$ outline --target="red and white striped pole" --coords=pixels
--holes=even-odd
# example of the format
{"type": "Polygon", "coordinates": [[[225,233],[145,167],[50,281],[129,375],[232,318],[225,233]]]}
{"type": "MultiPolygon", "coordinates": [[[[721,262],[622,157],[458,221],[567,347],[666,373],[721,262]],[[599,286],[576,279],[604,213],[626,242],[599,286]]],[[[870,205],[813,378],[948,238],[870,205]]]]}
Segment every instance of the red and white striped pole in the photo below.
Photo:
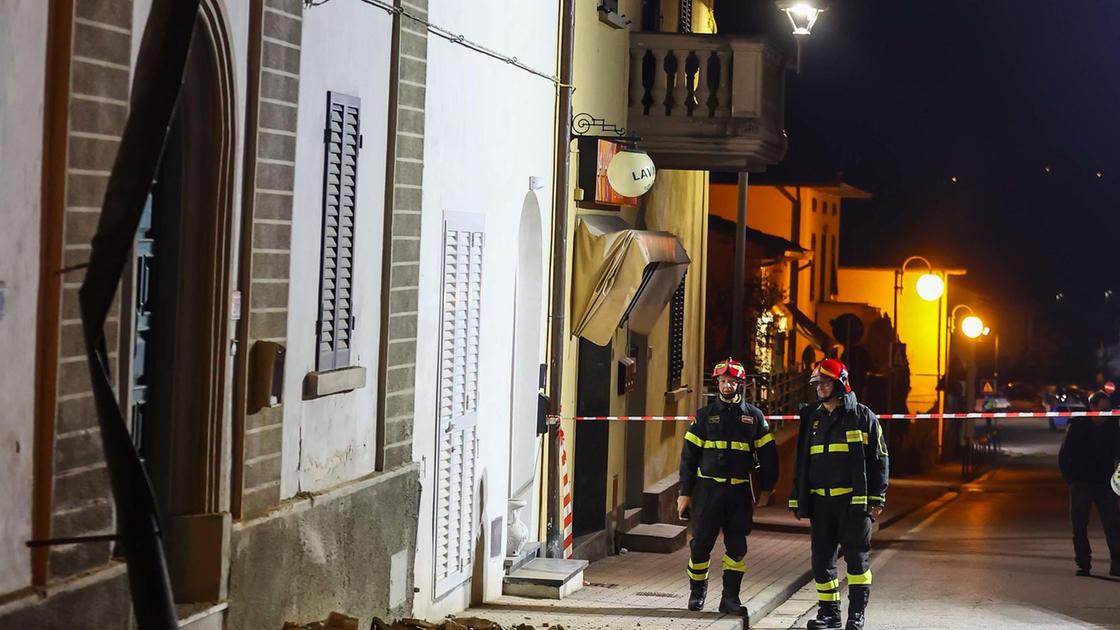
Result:
{"type": "Polygon", "coordinates": [[[565,441],[565,435],[562,428],[558,428],[558,434],[560,469],[561,489],[562,549],[562,557],[566,559],[572,557],[573,533],[572,499],[571,495],[570,476],[565,441]]]}

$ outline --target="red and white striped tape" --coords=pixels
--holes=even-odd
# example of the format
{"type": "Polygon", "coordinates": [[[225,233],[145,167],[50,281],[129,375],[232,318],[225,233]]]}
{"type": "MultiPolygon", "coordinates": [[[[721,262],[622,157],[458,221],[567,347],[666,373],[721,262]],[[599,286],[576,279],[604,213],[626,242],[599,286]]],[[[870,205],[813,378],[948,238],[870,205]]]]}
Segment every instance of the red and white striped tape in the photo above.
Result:
{"type": "MultiPolygon", "coordinates": [[[[885,414],[877,416],[882,420],[945,419],[991,419],[1022,418],[1040,418],[1094,416],[1102,416],[1111,417],[1120,416],[1120,411],[1078,411],[1076,412],[979,412],[969,413],[885,414]]],[[[666,421],[689,422],[695,420],[695,416],[579,416],[564,418],[557,416],[548,416],[549,422],[555,423],[562,419],[581,421],[598,421],[661,422],[666,421]]],[[[766,419],[774,421],[800,420],[800,415],[768,415],[766,419]]]]}
{"type": "Polygon", "coordinates": [[[558,429],[561,484],[561,512],[563,539],[562,544],[563,558],[567,559],[572,557],[573,549],[573,527],[572,502],[570,480],[568,461],[565,446],[565,437],[562,429],[558,429]]]}

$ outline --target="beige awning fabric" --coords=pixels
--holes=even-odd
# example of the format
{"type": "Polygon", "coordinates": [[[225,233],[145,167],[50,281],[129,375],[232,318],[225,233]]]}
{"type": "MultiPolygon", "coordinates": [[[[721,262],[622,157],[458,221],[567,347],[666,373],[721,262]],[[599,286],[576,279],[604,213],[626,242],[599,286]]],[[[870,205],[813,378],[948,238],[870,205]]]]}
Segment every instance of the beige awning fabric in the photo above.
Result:
{"type": "Polygon", "coordinates": [[[616,329],[627,320],[631,330],[643,335],[648,334],[682,280],[690,261],[680,240],[671,233],[636,230],[620,218],[612,216],[586,216],[580,218],[575,235],[572,289],[572,333],[601,346],[609,344],[616,329]]]}

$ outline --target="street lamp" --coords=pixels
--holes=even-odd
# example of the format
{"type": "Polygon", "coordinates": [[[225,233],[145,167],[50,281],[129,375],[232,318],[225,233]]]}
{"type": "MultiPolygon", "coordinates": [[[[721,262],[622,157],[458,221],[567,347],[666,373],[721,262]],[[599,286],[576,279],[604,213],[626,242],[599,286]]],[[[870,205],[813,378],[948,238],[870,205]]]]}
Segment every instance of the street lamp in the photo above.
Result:
{"type": "Polygon", "coordinates": [[[797,48],[796,74],[800,74],[801,45],[802,39],[809,36],[817,20],[827,8],[820,3],[807,0],[776,0],[775,5],[786,14],[792,26],[797,48]]]}
{"type": "Polygon", "coordinates": [[[984,325],[982,320],[978,316],[970,315],[965,317],[960,326],[961,330],[965,336],[971,339],[975,339],[984,334],[984,325]]]}
{"type": "MultiPolygon", "coordinates": [[[[947,320],[947,328],[948,338],[946,352],[946,371],[943,390],[939,395],[939,411],[944,412],[944,406],[940,398],[948,392],[949,384],[948,372],[951,368],[951,353],[953,333],[958,331],[957,321],[958,313],[963,310],[967,311],[967,316],[961,321],[959,329],[967,338],[974,339],[982,335],[985,327],[983,322],[967,304],[958,304],[952,310],[947,320]]],[[[970,361],[969,370],[967,377],[968,381],[965,394],[966,400],[971,400],[974,395],[974,361],[970,361]]],[[[938,417],[938,440],[939,454],[943,456],[944,418],[938,417]]],[[[942,376],[939,372],[938,380],[941,381],[942,376]]],[[[970,350],[974,351],[974,347],[970,345],[970,350]]]]}
{"type": "MultiPolygon", "coordinates": [[[[903,293],[904,275],[908,266],[913,262],[919,262],[925,265],[926,271],[917,281],[916,288],[919,297],[925,301],[930,302],[938,301],[938,316],[937,331],[940,336],[940,300],[944,294],[945,284],[941,276],[934,272],[932,265],[928,260],[921,256],[909,256],[894,273],[893,314],[892,325],[895,330],[895,342],[899,342],[898,301],[898,296],[903,293]]],[[[894,387],[895,348],[892,344],[888,365],[888,413],[893,413],[894,387]]],[[[940,360],[940,342],[938,342],[938,360],[940,360]]]]}
{"type": "Polygon", "coordinates": [[[803,0],[779,0],[776,4],[788,17],[793,28],[793,34],[797,36],[808,36],[820,15],[825,11],[825,7],[818,7],[816,3],[803,0]]]}

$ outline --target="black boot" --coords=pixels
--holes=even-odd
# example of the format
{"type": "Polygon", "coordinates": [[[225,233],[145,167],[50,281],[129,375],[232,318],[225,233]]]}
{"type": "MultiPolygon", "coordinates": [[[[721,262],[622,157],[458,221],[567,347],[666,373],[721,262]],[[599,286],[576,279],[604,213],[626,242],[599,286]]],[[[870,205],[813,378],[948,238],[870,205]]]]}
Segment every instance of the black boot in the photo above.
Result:
{"type": "Polygon", "coordinates": [[[688,609],[694,611],[698,611],[702,610],[705,602],[708,584],[707,580],[690,580],[690,594],[688,604],[688,609]]]}
{"type": "Polygon", "coordinates": [[[870,589],[866,586],[851,586],[849,589],[849,603],[848,620],[844,630],[863,630],[865,621],[865,612],[870,596],[870,589]]]}
{"type": "Polygon", "coordinates": [[[810,630],[838,630],[842,628],[842,622],[839,602],[819,602],[818,607],[817,617],[808,621],[807,628],[810,630]]]}
{"type": "Polygon", "coordinates": [[[746,621],[748,614],[747,610],[742,604],[740,598],[741,585],[744,574],[740,571],[724,570],[722,579],[723,587],[719,608],[719,612],[726,614],[730,614],[744,618],[744,627],[749,628],[749,622],[746,621]]]}

